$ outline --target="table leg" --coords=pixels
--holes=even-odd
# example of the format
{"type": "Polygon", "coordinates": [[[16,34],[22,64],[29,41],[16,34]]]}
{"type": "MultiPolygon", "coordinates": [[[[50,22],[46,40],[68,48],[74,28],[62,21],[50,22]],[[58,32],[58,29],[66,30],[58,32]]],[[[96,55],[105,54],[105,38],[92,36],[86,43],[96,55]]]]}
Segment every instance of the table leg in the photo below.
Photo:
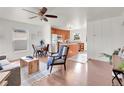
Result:
{"type": "Polygon", "coordinates": [[[118,77],[118,73],[115,72],[117,71],[113,71],[113,72],[115,76],[115,77],[121,86],[123,86],[119,78],[118,77]]]}
{"type": "Polygon", "coordinates": [[[112,85],[114,85],[114,81],[115,77],[113,77],[112,81],[112,85]]]}

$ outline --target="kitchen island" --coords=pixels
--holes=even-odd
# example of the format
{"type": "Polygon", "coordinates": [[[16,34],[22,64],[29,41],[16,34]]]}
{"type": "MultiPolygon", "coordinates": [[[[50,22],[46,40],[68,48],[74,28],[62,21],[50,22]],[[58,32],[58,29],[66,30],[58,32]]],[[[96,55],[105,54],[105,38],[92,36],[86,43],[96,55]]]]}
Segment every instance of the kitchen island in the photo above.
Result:
{"type": "Polygon", "coordinates": [[[70,43],[61,43],[58,45],[65,45],[69,46],[68,58],[69,57],[70,57],[78,54],[80,49],[80,45],[81,43],[76,42],[72,42],[70,43]]]}

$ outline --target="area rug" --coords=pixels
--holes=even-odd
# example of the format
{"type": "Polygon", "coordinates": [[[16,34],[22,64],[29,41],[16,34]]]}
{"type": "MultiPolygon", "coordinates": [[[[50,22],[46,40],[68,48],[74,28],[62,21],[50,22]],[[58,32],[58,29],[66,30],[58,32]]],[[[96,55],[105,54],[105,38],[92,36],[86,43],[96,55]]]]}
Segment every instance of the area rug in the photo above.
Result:
{"type": "MultiPolygon", "coordinates": [[[[28,73],[28,67],[27,66],[22,68],[21,69],[21,86],[31,86],[33,83],[34,82],[40,79],[47,77],[50,73],[49,69],[48,71],[47,68],[47,63],[45,62],[40,62],[39,68],[40,68],[39,72],[34,73],[30,75],[28,73]]],[[[54,73],[60,69],[60,67],[59,66],[55,66],[54,69],[53,69],[51,74],[54,73]]]]}
{"type": "Polygon", "coordinates": [[[69,58],[68,59],[68,60],[76,62],[85,63],[87,62],[87,53],[86,52],[82,52],[78,54],[69,58]]]}

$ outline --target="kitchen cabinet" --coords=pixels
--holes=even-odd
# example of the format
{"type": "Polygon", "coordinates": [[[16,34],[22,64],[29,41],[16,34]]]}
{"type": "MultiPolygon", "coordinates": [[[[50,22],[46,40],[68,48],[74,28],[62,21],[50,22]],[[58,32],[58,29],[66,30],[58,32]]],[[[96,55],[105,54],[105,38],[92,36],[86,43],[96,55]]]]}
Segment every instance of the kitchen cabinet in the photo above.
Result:
{"type": "Polygon", "coordinates": [[[69,47],[68,57],[71,57],[78,54],[79,52],[79,44],[75,43],[70,44],[68,45],[69,47]]]}
{"type": "Polygon", "coordinates": [[[80,51],[84,51],[84,43],[61,43],[58,45],[67,45],[69,47],[68,56],[69,57],[71,57],[77,55],[80,51]]]}
{"type": "Polygon", "coordinates": [[[66,30],[55,28],[52,27],[51,30],[51,34],[57,34],[58,36],[62,36],[62,40],[64,41],[70,39],[70,31],[68,30],[66,30]]]}
{"type": "Polygon", "coordinates": [[[78,43],[79,45],[79,51],[84,51],[84,43],[78,43]]]}

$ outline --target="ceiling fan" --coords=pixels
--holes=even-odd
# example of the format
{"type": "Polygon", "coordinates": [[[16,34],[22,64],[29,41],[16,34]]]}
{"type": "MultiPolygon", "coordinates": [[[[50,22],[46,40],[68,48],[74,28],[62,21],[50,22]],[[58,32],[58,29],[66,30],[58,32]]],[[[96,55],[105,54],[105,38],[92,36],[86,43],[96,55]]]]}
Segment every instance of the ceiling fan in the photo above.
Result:
{"type": "Polygon", "coordinates": [[[42,21],[43,20],[47,22],[48,21],[47,17],[50,18],[57,18],[57,16],[56,15],[52,15],[46,14],[47,10],[46,6],[45,8],[44,6],[41,10],[40,8],[38,12],[34,12],[26,9],[23,9],[23,10],[31,13],[36,15],[37,16],[29,17],[29,19],[37,18],[36,17],[40,16],[40,20],[42,21]]]}

